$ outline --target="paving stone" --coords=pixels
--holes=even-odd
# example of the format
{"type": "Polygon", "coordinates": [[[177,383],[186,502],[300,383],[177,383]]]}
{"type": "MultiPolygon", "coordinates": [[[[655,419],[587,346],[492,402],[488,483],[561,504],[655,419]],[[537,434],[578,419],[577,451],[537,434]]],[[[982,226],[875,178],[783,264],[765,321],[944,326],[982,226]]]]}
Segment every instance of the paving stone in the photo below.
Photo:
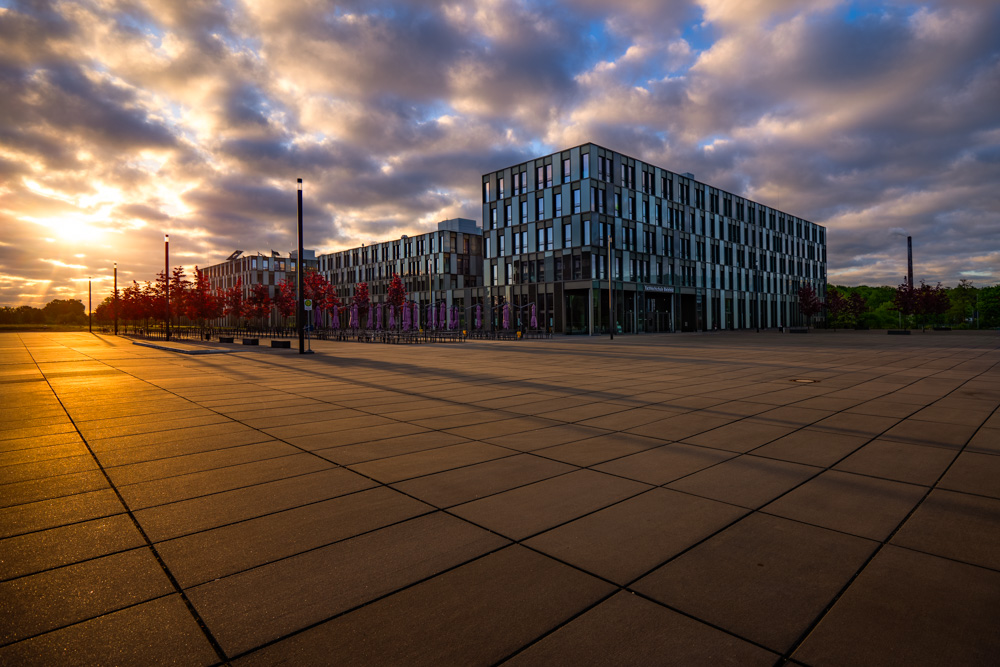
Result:
{"type": "Polygon", "coordinates": [[[775,517],[754,513],[658,569],[631,586],[635,590],[679,610],[781,653],[790,648],[864,563],[877,546],[875,542],[775,517]]]}
{"type": "Polygon", "coordinates": [[[735,456],[735,454],[719,450],[678,443],[672,443],[600,464],[593,469],[651,484],[658,485],[664,484],[719,463],[735,456]]]}
{"type": "Polygon", "coordinates": [[[331,464],[315,456],[302,453],[197,472],[117,487],[119,491],[131,509],[136,510],[229,490],[330,468],[331,464]]]}
{"type": "Polygon", "coordinates": [[[305,505],[352,493],[375,486],[374,482],[342,468],[319,471],[159,506],[135,512],[135,516],[152,541],[161,541],[305,505]]]}
{"type": "Polygon", "coordinates": [[[430,507],[395,491],[381,487],[272,514],[159,543],[157,550],[180,584],[185,588],[244,570],[311,550],[431,511],[430,507]]]}
{"type": "Polygon", "coordinates": [[[110,487],[104,474],[98,469],[81,472],[55,476],[44,479],[39,479],[0,485],[0,507],[5,507],[92,491],[110,487]]]}
{"type": "Polygon", "coordinates": [[[594,465],[656,447],[662,445],[661,441],[627,433],[613,433],[533,451],[537,455],[583,467],[594,465]]]}
{"type": "Polygon", "coordinates": [[[123,447],[111,450],[100,451],[98,455],[103,466],[108,467],[127,465],[219,450],[235,447],[274,441],[271,437],[258,431],[254,430],[230,434],[220,437],[199,438],[132,447],[123,447]]]}
{"type": "Polygon", "coordinates": [[[665,660],[678,665],[731,665],[735,667],[776,664],[777,655],[636,595],[625,592],[619,592],[526,649],[503,664],[513,667],[532,665],[570,665],[585,666],[662,664],[665,660]]]}
{"type": "Polygon", "coordinates": [[[520,454],[395,483],[392,487],[437,507],[443,508],[466,502],[576,470],[573,466],[537,456],[520,454]]]}
{"type": "Polygon", "coordinates": [[[71,444],[48,446],[31,449],[23,449],[7,452],[0,452],[0,469],[25,464],[59,459],[68,457],[89,456],[89,451],[82,441],[71,444]]]}
{"type": "Polygon", "coordinates": [[[664,489],[654,489],[531,538],[525,544],[596,575],[622,585],[627,583],[746,514],[745,510],[733,506],[664,489]]]}
{"type": "Polygon", "coordinates": [[[216,654],[179,595],[169,595],[0,648],[0,663],[11,665],[50,665],[85,666],[101,664],[167,665],[172,664],[197,665],[211,665],[219,662],[216,654]]]}
{"type": "Polygon", "coordinates": [[[672,416],[665,419],[629,429],[627,432],[667,441],[676,441],[685,440],[696,434],[711,430],[732,422],[738,418],[725,416],[709,415],[695,412],[672,416]]]}
{"type": "Polygon", "coordinates": [[[452,508],[454,514],[515,540],[519,540],[637,494],[650,487],[643,484],[588,470],[579,471],[514,489],[452,508]]]}
{"type": "MultiPolygon", "coordinates": [[[[965,451],[976,453],[981,453],[1000,454],[1000,421],[997,421],[997,428],[990,428],[985,426],[979,429],[966,446],[965,451]]],[[[996,413],[993,418],[1000,416],[1000,413],[996,413]]]]}
{"type": "Polygon", "coordinates": [[[836,471],[827,471],[763,508],[768,513],[876,540],[885,540],[927,492],[923,487],[836,471]]]}
{"type": "Polygon", "coordinates": [[[882,435],[884,439],[921,445],[946,447],[956,449],[960,448],[967,443],[977,428],[972,426],[939,422],[932,422],[913,419],[906,419],[882,435]]]}
{"type": "Polygon", "coordinates": [[[796,406],[783,406],[776,408],[769,408],[764,411],[755,414],[755,420],[763,422],[774,423],[779,425],[799,428],[811,425],[828,417],[833,413],[828,410],[813,409],[796,406]]]}
{"type": "Polygon", "coordinates": [[[852,435],[871,438],[878,436],[900,422],[897,418],[841,412],[813,424],[812,429],[840,434],[852,435]]]}
{"type": "Polygon", "coordinates": [[[361,463],[349,467],[355,471],[384,483],[392,483],[407,479],[435,473],[485,461],[512,455],[514,452],[508,449],[480,442],[469,442],[361,463]]]}
{"type": "Polygon", "coordinates": [[[249,656],[242,664],[271,664],[279,658],[298,664],[322,664],[332,655],[345,664],[467,665],[496,663],[611,592],[612,586],[516,545],[480,559],[309,630],[249,656]],[[438,641],[428,642],[426,620],[433,618],[438,628],[447,628],[438,641]]]}
{"type": "MultiPolygon", "coordinates": [[[[234,656],[260,645],[327,619],[369,601],[503,546],[507,540],[442,513],[435,513],[274,563],[204,584],[188,591],[189,598],[228,655],[234,656]]],[[[342,662],[345,656],[335,652],[336,658],[342,662]]]]}
{"type": "Polygon", "coordinates": [[[0,644],[21,640],[170,593],[173,588],[149,549],[137,549],[83,562],[0,583],[0,599],[5,600],[5,613],[0,616],[0,644]]]}
{"type": "Polygon", "coordinates": [[[754,455],[816,466],[829,467],[869,442],[869,437],[843,434],[806,428],[795,432],[753,450],[754,455]]]}
{"type": "Polygon", "coordinates": [[[981,495],[1000,498],[1000,456],[969,451],[963,451],[953,463],[937,486],[941,488],[981,495]]]}
{"type": "Polygon", "coordinates": [[[411,435],[434,432],[429,429],[413,424],[391,422],[386,424],[313,435],[290,437],[286,438],[287,442],[297,447],[311,451],[318,451],[336,447],[400,438],[411,435]]]}
{"type": "Polygon", "coordinates": [[[575,424],[565,424],[556,426],[503,436],[484,438],[483,441],[524,452],[530,452],[544,448],[585,439],[609,433],[607,429],[601,429],[575,424]]]}
{"type": "Polygon", "coordinates": [[[683,439],[687,443],[726,450],[734,452],[746,452],[790,433],[797,427],[783,426],[768,422],[759,421],[749,418],[683,439]]]}
{"type": "Polygon", "coordinates": [[[394,438],[390,438],[354,445],[348,445],[326,449],[313,450],[318,455],[340,465],[346,465],[395,456],[431,449],[439,448],[469,441],[468,439],[447,433],[434,431],[428,431],[394,438]]]}
{"type": "Polygon", "coordinates": [[[993,571],[891,546],[884,548],[843,595],[795,653],[794,657],[809,665],[873,664],[918,666],[994,664],[1000,652],[1000,634],[996,630],[996,611],[1000,606],[1000,573],[993,571]]]}
{"type": "Polygon", "coordinates": [[[98,466],[94,458],[88,453],[83,455],[60,458],[52,460],[32,461],[15,465],[6,466],[0,469],[0,475],[5,483],[14,483],[33,480],[39,480],[51,477],[95,470],[98,466]]]}
{"type": "Polygon", "coordinates": [[[933,490],[925,501],[921,504],[893,537],[892,543],[901,546],[964,562],[1000,570],[1000,500],[969,495],[942,490],[933,490]]]}
{"type": "Polygon", "coordinates": [[[0,540],[0,580],[12,579],[41,571],[143,546],[145,541],[128,516],[120,514],[110,517],[77,523],[0,540]]]}
{"type": "Polygon", "coordinates": [[[299,453],[294,447],[276,440],[258,443],[138,463],[104,468],[115,485],[129,485],[202,471],[206,469],[222,468],[260,460],[273,459],[299,453]]]}
{"type": "Polygon", "coordinates": [[[8,537],[83,521],[124,513],[125,509],[112,489],[106,489],[0,509],[0,538],[8,537]]]}
{"type": "Polygon", "coordinates": [[[60,445],[67,445],[81,443],[82,440],[75,430],[47,435],[23,437],[0,440],[0,451],[6,454],[10,454],[25,450],[36,450],[42,448],[60,445]]]}
{"type": "Polygon", "coordinates": [[[858,450],[834,467],[840,470],[927,486],[933,485],[954,459],[957,453],[953,450],[902,443],[889,440],[876,439],[858,450]]]}
{"type": "Polygon", "coordinates": [[[758,508],[821,472],[818,468],[799,464],[746,455],[734,458],[671,483],[667,487],[677,490],[752,509],[758,508]]]}

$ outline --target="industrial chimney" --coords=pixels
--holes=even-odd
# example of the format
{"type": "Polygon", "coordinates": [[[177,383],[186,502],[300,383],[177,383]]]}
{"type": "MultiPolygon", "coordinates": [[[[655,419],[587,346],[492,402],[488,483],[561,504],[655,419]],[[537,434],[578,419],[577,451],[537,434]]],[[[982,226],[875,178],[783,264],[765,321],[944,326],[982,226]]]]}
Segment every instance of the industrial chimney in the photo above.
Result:
{"type": "Polygon", "coordinates": [[[908,288],[912,290],[913,286],[913,270],[912,247],[912,237],[908,235],[907,239],[908,257],[908,265],[907,282],[908,288]]]}

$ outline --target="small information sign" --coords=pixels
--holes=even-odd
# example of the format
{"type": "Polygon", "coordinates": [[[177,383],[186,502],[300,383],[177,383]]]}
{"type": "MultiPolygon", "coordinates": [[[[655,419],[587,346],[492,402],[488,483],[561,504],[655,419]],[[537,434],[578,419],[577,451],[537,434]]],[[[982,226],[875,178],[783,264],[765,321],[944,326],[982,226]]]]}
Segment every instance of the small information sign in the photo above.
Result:
{"type": "Polygon", "coordinates": [[[311,299],[304,299],[304,310],[309,311],[313,310],[313,300],[311,299]]]}

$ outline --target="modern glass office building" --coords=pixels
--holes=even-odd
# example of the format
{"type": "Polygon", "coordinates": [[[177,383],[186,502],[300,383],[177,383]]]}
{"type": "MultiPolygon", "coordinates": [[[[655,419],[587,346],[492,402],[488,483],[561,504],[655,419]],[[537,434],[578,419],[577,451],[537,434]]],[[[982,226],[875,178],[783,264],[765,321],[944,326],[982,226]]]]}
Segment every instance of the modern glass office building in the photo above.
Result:
{"type": "Polygon", "coordinates": [[[485,174],[482,178],[483,237],[485,300],[492,307],[509,301],[517,310],[536,303],[540,325],[561,333],[606,333],[612,325],[620,333],[777,327],[804,324],[798,308],[798,288],[808,284],[822,297],[826,282],[826,229],[799,217],[697,181],[692,174],[674,172],[589,143],[485,174]]]}
{"type": "Polygon", "coordinates": [[[468,322],[472,307],[483,300],[482,283],[483,260],[481,228],[471,219],[457,218],[439,222],[435,231],[318,256],[319,270],[338,290],[338,295],[345,303],[353,297],[359,283],[367,282],[372,303],[385,303],[392,274],[399,274],[407,290],[408,300],[418,302],[423,313],[427,304],[446,303],[448,307],[457,306],[462,314],[463,326],[468,322]]]}

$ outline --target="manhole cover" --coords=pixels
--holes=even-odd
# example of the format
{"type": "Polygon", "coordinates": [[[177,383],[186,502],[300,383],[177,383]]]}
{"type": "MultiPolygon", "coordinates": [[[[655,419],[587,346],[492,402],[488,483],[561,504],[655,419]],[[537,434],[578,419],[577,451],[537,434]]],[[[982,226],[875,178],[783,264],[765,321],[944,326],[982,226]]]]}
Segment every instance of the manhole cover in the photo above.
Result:
{"type": "Polygon", "coordinates": [[[812,379],[811,379],[794,379],[793,382],[800,383],[814,383],[819,381],[812,379]]]}

